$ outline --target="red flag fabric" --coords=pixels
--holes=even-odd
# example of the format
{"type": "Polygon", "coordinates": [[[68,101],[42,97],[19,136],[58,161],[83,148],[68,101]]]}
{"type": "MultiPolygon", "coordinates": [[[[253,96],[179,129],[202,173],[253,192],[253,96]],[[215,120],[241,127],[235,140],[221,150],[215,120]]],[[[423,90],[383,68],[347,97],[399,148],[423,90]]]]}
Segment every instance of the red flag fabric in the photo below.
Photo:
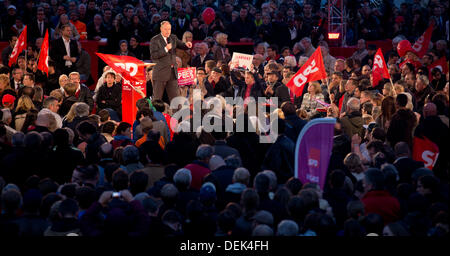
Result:
{"type": "Polygon", "coordinates": [[[38,66],[37,68],[48,75],[48,67],[49,49],[49,45],[48,30],[47,30],[43,40],[40,52],[38,66]]]}
{"type": "Polygon", "coordinates": [[[442,72],[443,74],[447,74],[449,71],[449,65],[447,61],[445,55],[438,60],[432,63],[429,67],[429,76],[430,80],[432,80],[431,71],[435,68],[439,68],[442,72]]]}
{"type": "Polygon", "coordinates": [[[344,99],[345,94],[343,94],[339,100],[339,104],[338,109],[339,107],[339,112],[341,112],[344,99]]]}
{"type": "Polygon", "coordinates": [[[10,67],[14,64],[16,63],[18,57],[23,50],[26,50],[27,44],[27,26],[25,26],[19,37],[11,54],[10,57],[8,64],[10,67]]]}
{"type": "Polygon", "coordinates": [[[296,96],[299,97],[302,95],[304,87],[306,83],[323,79],[327,76],[324,65],[321,50],[319,46],[316,50],[306,62],[299,70],[291,79],[286,85],[291,91],[293,91],[296,96]]]}
{"type": "Polygon", "coordinates": [[[145,96],[146,92],[146,88],[145,83],[146,83],[145,74],[145,63],[138,59],[133,57],[127,56],[122,56],[107,54],[96,53],[102,60],[116,72],[122,75],[123,80],[122,95],[122,121],[132,124],[134,122],[137,110],[135,106],[138,99],[143,98],[133,87],[142,91],[145,96]]]}
{"type": "Polygon", "coordinates": [[[412,47],[412,48],[415,52],[416,55],[420,58],[422,58],[427,51],[430,43],[433,30],[433,24],[430,24],[430,25],[426,30],[417,40],[412,47]]]}
{"type": "Polygon", "coordinates": [[[417,161],[423,162],[425,167],[431,170],[432,170],[438,158],[439,152],[439,150],[438,146],[426,137],[423,137],[423,139],[418,137],[414,137],[413,142],[413,159],[417,161]]]}
{"type": "Polygon", "coordinates": [[[372,86],[374,87],[378,85],[379,81],[383,80],[381,79],[383,78],[390,79],[390,76],[382,53],[381,48],[379,48],[376,53],[374,57],[372,74],[373,78],[373,82],[372,86]]]}

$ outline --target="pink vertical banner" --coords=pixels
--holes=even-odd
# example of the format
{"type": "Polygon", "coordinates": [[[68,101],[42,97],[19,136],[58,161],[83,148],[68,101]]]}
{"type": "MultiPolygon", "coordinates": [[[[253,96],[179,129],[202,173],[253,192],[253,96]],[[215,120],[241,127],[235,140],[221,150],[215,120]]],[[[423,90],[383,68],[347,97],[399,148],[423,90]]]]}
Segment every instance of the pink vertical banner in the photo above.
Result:
{"type": "Polygon", "coordinates": [[[299,135],[296,143],[295,160],[295,177],[300,179],[301,183],[315,183],[319,184],[320,188],[324,188],[327,171],[333,145],[334,127],[336,120],[333,118],[318,118],[310,121],[306,124],[299,135]]]}

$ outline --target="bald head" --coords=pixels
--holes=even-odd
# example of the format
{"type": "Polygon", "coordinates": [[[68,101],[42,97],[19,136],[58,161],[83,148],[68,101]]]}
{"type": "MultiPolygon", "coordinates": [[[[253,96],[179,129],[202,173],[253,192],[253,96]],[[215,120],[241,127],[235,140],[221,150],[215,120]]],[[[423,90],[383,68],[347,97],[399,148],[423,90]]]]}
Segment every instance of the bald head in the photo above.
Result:
{"type": "Polygon", "coordinates": [[[435,104],[433,103],[429,103],[425,104],[425,105],[423,109],[423,114],[425,118],[431,116],[436,116],[437,114],[437,108],[435,104]]]}

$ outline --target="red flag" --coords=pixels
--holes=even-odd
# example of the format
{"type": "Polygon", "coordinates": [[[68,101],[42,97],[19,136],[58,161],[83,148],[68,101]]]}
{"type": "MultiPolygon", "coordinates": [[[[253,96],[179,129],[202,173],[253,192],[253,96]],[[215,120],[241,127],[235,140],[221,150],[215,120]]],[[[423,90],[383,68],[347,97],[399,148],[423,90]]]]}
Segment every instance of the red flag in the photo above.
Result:
{"type": "Polygon", "coordinates": [[[49,46],[48,30],[47,30],[43,40],[40,52],[38,66],[37,68],[48,75],[48,70],[49,46]]]}
{"type": "Polygon", "coordinates": [[[415,52],[416,55],[420,58],[422,58],[427,51],[430,43],[433,30],[433,24],[430,24],[430,25],[426,30],[417,40],[412,47],[412,48],[415,52]]]}
{"type": "Polygon", "coordinates": [[[431,71],[435,68],[439,68],[443,74],[447,74],[449,71],[449,65],[447,61],[445,55],[438,60],[432,63],[429,67],[429,76],[430,80],[432,80],[431,71]]]}
{"type": "Polygon", "coordinates": [[[290,90],[294,92],[294,94],[298,97],[302,95],[304,86],[307,82],[309,82],[320,80],[326,78],[326,72],[324,66],[320,45],[316,50],[306,62],[291,79],[286,85],[290,90]]]}
{"type": "Polygon", "coordinates": [[[11,54],[10,57],[8,64],[10,67],[14,64],[15,64],[20,53],[24,50],[26,50],[27,44],[27,26],[25,26],[19,37],[11,54]]]}
{"type": "Polygon", "coordinates": [[[96,53],[102,60],[116,72],[122,75],[123,79],[122,96],[122,120],[131,124],[134,122],[137,110],[135,106],[136,106],[136,101],[141,98],[141,95],[137,92],[132,87],[139,89],[146,95],[146,89],[145,82],[146,84],[145,73],[145,63],[138,59],[133,57],[127,56],[122,56],[107,54],[96,53]]]}
{"type": "Polygon", "coordinates": [[[341,112],[343,104],[345,94],[343,94],[339,100],[339,104],[338,109],[339,107],[339,112],[341,112]]]}
{"type": "Polygon", "coordinates": [[[432,170],[438,158],[439,152],[439,150],[438,146],[426,137],[423,137],[423,139],[418,137],[414,137],[413,142],[413,159],[417,161],[423,162],[425,167],[431,170],[432,170]]]}
{"type": "Polygon", "coordinates": [[[382,53],[381,48],[379,48],[376,53],[374,57],[373,68],[372,72],[373,80],[373,87],[377,86],[379,82],[380,80],[381,82],[382,78],[390,79],[390,76],[382,53]]]}

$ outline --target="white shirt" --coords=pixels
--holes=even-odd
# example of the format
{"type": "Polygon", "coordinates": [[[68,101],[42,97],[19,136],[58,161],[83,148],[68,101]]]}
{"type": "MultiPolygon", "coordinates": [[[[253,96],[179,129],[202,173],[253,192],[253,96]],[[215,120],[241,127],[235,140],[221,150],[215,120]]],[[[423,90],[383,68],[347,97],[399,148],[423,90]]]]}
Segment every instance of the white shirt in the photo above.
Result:
{"type": "MultiPolygon", "coordinates": [[[[167,45],[168,43],[167,38],[165,37],[161,34],[163,38],[166,43],[167,45]]],[[[168,51],[168,50],[165,46],[164,49],[167,53],[168,51]]]]}
{"type": "Polygon", "coordinates": [[[291,37],[291,40],[294,40],[297,36],[297,31],[295,27],[291,28],[293,29],[289,28],[289,29],[291,37]]]}
{"type": "MultiPolygon", "coordinates": [[[[70,49],[70,39],[66,41],[66,40],[63,36],[63,40],[66,50],[68,56],[71,56],[70,49]]],[[[70,60],[66,60],[65,65],[66,66],[70,66],[68,67],[72,66],[72,62],[70,60]]]]}

